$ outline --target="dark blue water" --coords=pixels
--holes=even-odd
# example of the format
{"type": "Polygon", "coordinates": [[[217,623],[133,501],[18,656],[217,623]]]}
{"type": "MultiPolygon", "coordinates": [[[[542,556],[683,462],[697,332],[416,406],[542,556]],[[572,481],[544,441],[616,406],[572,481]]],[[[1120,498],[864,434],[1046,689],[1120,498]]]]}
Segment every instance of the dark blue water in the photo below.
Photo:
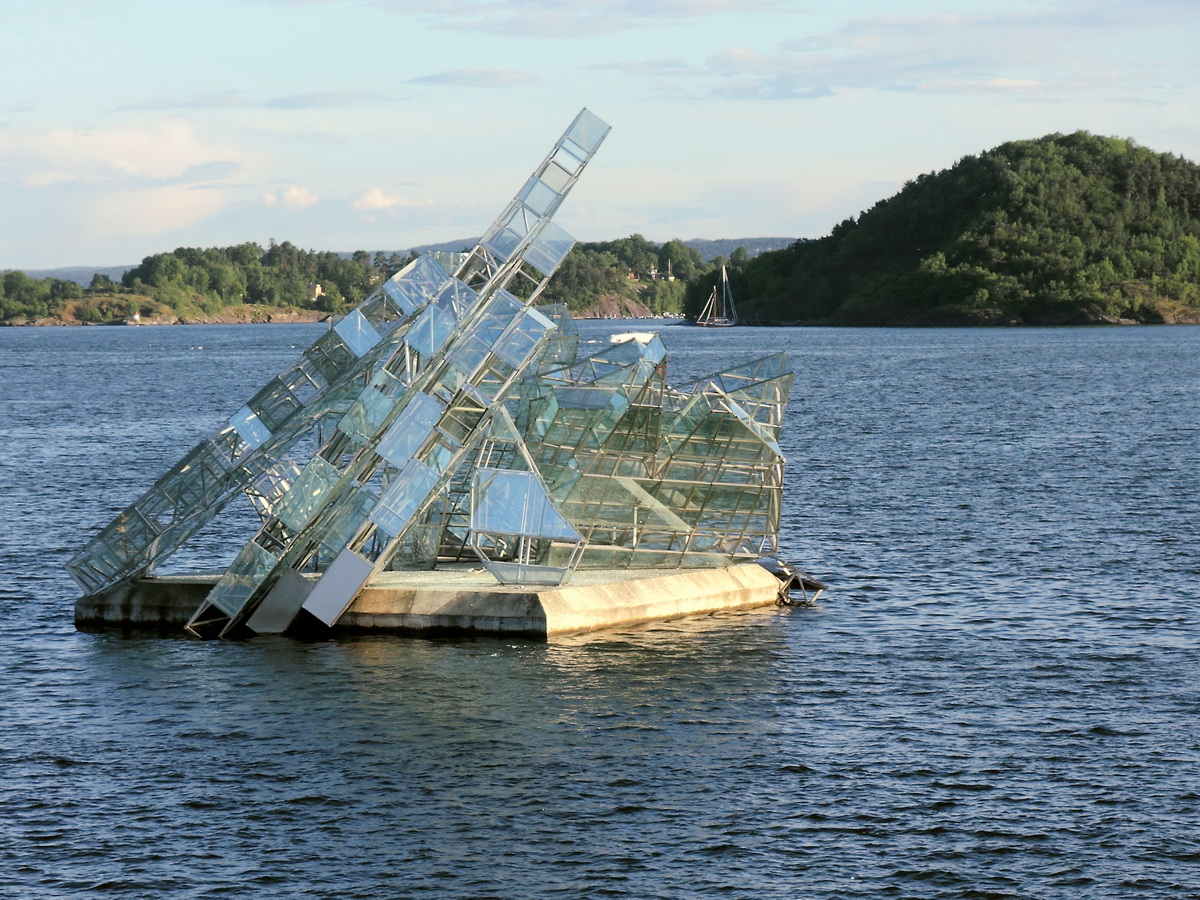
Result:
{"type": "MultiPolygon", "coordinates": [[[[782,555],[833,585],[818,607],[708,617],[539,644],[488,639],[444,641],[374,637],[305,644],[275,638],[228,644],[73,631],[73,586],[60,567],[81,542],[318,335],[321,326],[0,329],[0,897],[128,897],[1133,898],[1200,897],[1200,611],[1200,329],[948,330],[664,329],[676,382],[776,348],[792,352],[798,376],[784,436],[789,462],[782,555]]],[[[590,323],[588,334],[606,336],[612,323],[590,323]]]]}

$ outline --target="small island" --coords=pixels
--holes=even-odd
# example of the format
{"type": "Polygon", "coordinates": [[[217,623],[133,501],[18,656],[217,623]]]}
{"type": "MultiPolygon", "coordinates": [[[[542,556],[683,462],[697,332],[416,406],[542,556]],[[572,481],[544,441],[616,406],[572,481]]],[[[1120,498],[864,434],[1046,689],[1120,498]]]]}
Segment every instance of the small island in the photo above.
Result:
{"type": "MultiPolygon", "coordinates": [[[[977,156],[967,156],[948,170],[921,176],[859,216],[844,220],[822,239],[801,241],[784,250],[762,254],[733,276],[742,321],[765,324],[885,325],[1050,325],[1114,323],[1200,323],[1200,166],[1174,155],[1155,153],[1129,140],[1078,133],[1007,143],[977,156]]],[[[689,287],[689,309],[698,308],[708,287],[689,287]]]]}

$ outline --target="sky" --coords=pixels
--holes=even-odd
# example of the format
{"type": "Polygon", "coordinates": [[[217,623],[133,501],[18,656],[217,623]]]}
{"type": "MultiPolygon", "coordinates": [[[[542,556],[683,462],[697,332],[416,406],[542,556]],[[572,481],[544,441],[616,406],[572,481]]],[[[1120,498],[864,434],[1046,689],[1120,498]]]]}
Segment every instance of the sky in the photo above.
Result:
{"type": "Polygon", "coordinates": [[[613,129],[555,220],[578,239],[595,242],[639,233],[648,238],[818,237],[924,174],[1009,141],[1087,129],[1200,162],[1200,4],[1195,0],[896,0],[341,0],[206,0],[198,4],[154,0],[2,0],[5,48],[0,61],[0,269],[125,265],[174,248],[286,241],[314,250],[392,250],[479,235],[506,203],[582,106],[606,120],[613,129]]]}

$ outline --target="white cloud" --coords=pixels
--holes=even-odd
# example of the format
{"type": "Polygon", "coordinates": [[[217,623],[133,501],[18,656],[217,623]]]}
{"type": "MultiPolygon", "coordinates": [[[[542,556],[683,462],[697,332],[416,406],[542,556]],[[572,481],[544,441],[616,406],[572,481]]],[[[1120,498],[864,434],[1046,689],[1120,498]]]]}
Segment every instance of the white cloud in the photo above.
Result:
{"type": "Polygon", "coordinates": [[[399,194],[386,194],[380,187],[371,187],[354,199],[351,204],[354,209],[362,211],[380,211],[398,208],[406,208],[432,206],[433,200],[415,200],[399,194]]]}
{"type": "Polygon", "coordinates": [[[28,187],[39,188],[68,184],[98,190],[150,188],[169,183],[193,183],[223,181],[241,168],[242,164],[232,160],[237,155],[231,147],[207,142],[198,137],[190,124],[179,122],[162,122],[148,127],[74,130],[62,128],[39,131],[7,131],[0,134],[0,163],[28,187]]]}
{"type": "Polygon", "coordinates": [[[318,196],[303,186],[297,185],[291,185],[280,194],[268,193],[263,196],[263,204],[268,207],[279,206],[290,209],[302,209],[315,205],[319,200],[318,196]]]}
{"type": "Polygon", "coordinates": [[[592,67],[620,72],[652,88],[656,93],[680,99],[786,100],[817,99],[852,90],[1023,96],[1048,101],[1078,98],[1081,94],[1102,92],[1108,102],[1137,103],[1162,99],[1153,79],[1144,76],[1156,66],[1155,59],[1125,52],[1132,44],[1131,35],[1139,29],[1158,28],[1170,12],[1180,13],[1178,0],[1152,0],[1150,13],[1102,0],[1068,1],[1050,8],[996,12],[874,16],[854,19],[836,29],[793,37],[774,46],[731,46],[694,65],[672,60],[645,60],[592,67]]]}
{"type": "Polygon", "coordinates": [[[0,135],[0,165],[16,187],[11,203],[31,205],[69,220],[82,232],[73,239],[82,242],[119,235],[138,236],[166,234],[216,216],[231,200],[232,179],[251,159],[227,145],[203,139],[188,122],[166,121],[146,126],[91,129],[4,130],[0,135]]]}
{"type": "Polygon", "coordinates": [[[94,235],[101,238],[113,236],[155,236],[187,227],[217,215],[225,206],[228,199],[226,192],[192,189],[186,186],[169,186],[149,190],[113,192],[95,195],[89,202],[85,216],[85,223],[94,235]]]}

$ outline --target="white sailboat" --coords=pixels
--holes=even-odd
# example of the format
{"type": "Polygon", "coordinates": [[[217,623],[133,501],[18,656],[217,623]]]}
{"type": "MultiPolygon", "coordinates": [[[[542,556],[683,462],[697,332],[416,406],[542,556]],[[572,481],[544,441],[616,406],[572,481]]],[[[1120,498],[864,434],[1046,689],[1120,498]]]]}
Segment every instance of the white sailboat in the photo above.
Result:
{"type": "Polygon", "coordinates": [[[722,266],[720,282],[714,286],[712,293],[694,324],[701,327],[728,327],[736,324],[737,319],[736,312],[729,286],[726,267],[722,266]]]}

